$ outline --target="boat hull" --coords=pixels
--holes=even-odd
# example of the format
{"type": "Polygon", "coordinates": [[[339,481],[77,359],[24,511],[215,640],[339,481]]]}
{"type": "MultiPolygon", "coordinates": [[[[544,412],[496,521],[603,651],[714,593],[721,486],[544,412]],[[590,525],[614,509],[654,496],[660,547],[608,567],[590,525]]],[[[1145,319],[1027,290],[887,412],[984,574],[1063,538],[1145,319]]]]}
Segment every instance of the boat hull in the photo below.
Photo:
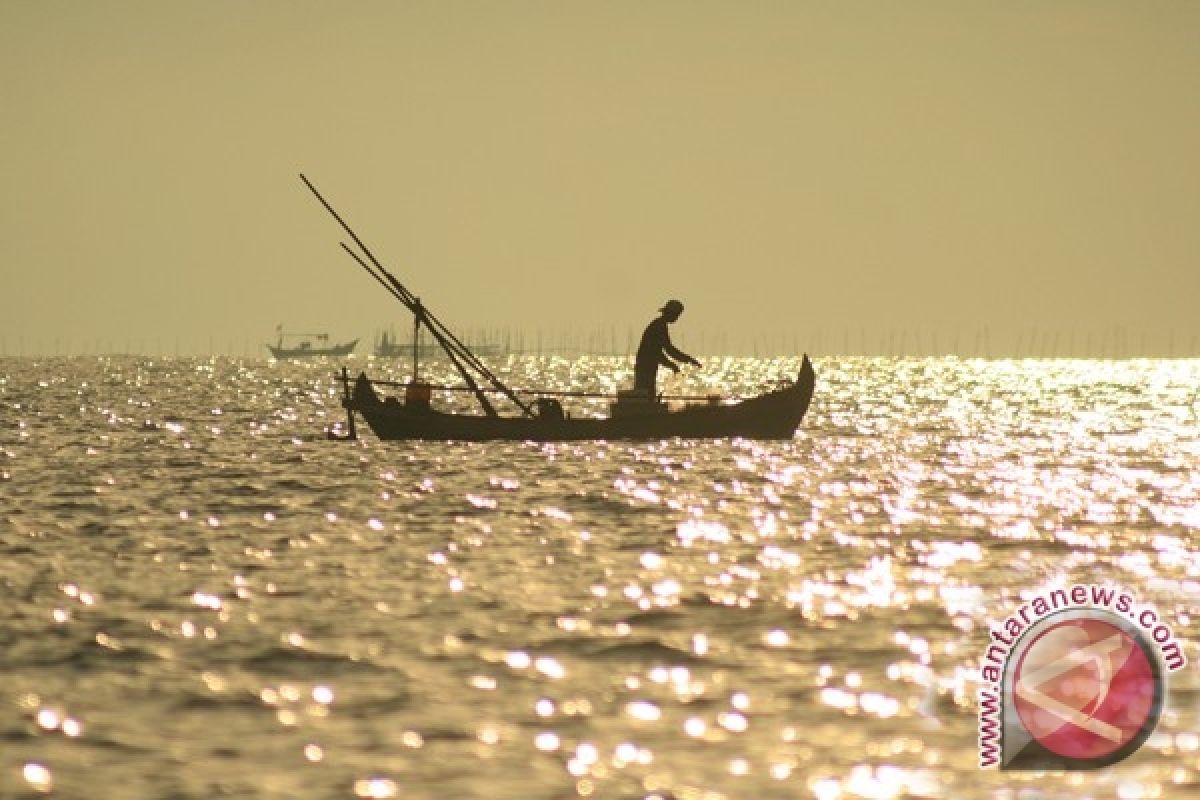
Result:
{"type": "Polygon", "coordinates": [[[350,412],[359,414],[380,440],[491,441],[653,440],[676,437],[692,439],[738,437],[757,439],[791,439],[806,412],[815,387],[815,373],[806,355],[796,382],[782,388],[726,406],[692,406],[679,410],[626,415],[609,418],[534,418],[445,413],[426,408],[410,408],[393,398],[381,399],[365,376],[360,375],[352,394],[343,404],[350,412]]]}
{"type": "Polygon", "coordinates": [[[347,343],[336,345],[332,347],[318,348],[287,348],[270,345],[266,345],[274,358],[279,359],[287,359],[308,358],[324,356],[330,356],[341,357],[349,355],[357,347],[358,340],[356,339],[347,343]]]}

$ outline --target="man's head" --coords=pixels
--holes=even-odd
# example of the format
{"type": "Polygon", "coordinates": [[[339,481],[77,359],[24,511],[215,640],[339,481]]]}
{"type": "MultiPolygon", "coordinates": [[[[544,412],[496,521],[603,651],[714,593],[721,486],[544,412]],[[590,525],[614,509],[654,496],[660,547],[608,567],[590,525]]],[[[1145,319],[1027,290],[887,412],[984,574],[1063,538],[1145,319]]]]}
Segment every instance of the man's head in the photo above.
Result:
{"type": "Polygon", "coordinates": [[[669,323],[676,321],[682,313],[684,309],[683,305],[679,300],[671,299],[659,310],[669,323]]]}

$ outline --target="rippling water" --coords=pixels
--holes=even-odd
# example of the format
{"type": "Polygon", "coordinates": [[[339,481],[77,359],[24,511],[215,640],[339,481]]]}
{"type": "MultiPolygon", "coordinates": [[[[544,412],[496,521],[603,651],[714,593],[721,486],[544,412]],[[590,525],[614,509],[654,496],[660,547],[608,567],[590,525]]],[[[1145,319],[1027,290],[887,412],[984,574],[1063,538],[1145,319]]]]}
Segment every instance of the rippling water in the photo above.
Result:
{"type": "MultiPolygon", "coordinates": [[[[1027,591],[1062,581],[1117,581],[1159,605],[1193,662],[1200,602],[1200,362],[817,359],[817,396],[794,441],[513,444],[326,442],[322,429],[342,419],[332,362],[95,358],[0,361],[0,797],[54,791],[65,797],[738,798],[934,797],[963,798],[1186,797],[1200,792],[1197,685],[1192,667],[1174,675],[1159,732],[1128,762],[1096,773],[987,773],[977,770],[976,669],[990,620],[1002,618],[1027,591]]],[[[598,389],[630,378],[624,359],[512,359],[504,372],[517,385],[598,389]]],[[[672,389],[753,391],[798,369],[796,360],[715,359],[672,389]]]]}

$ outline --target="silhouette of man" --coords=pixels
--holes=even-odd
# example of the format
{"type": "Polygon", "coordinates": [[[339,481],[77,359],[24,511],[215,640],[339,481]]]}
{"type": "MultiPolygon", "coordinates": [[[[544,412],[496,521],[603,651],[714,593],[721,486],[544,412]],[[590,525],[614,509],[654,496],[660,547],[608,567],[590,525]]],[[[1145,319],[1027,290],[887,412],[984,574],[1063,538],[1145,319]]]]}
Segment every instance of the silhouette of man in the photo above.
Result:
{"type": "Polygon", "coordinates": [[[702,366],[698,360],[674,347],[669,338],[668,325],[675,322],[683,312],[684,306],[680,301],[671,299],[660,310],[660,316],[649,323],[643,333],[635,359],[635,390],[643,391],[652,397],[656,394],[656,379],[658,367],[663,365],[678,374],[680,368],[671,358],[697,367],[702,366]]]}

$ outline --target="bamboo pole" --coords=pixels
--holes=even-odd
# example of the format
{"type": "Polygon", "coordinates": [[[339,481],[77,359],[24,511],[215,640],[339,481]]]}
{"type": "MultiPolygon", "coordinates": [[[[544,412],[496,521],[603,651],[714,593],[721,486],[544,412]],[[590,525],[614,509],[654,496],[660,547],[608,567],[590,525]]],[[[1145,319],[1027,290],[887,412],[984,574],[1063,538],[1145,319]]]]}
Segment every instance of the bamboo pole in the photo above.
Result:
{"type": "MultiPolygon", "coordinates": [[[[461,362],[465,362],[519,407],[526,416],[533,418],[533,411],[514,394],[430,311],[422,306],[419,313],[420,320],[434,337],[469,385],[475,385],[475,381],[461,362]]],[[[300,178],[319,201],[349,235],[383,277],[395,296],[414,314],[418,314],[416,298],[378,260],[346,222],[332,207],[305,176],[301,173],[300,178]]],[[[476,396],[488,417],[497,415],[484,391],[476,391],[476,396]]],[[[343,248],[366,269],[366,265],[349,247],[342,243],[343,248]]]]}

